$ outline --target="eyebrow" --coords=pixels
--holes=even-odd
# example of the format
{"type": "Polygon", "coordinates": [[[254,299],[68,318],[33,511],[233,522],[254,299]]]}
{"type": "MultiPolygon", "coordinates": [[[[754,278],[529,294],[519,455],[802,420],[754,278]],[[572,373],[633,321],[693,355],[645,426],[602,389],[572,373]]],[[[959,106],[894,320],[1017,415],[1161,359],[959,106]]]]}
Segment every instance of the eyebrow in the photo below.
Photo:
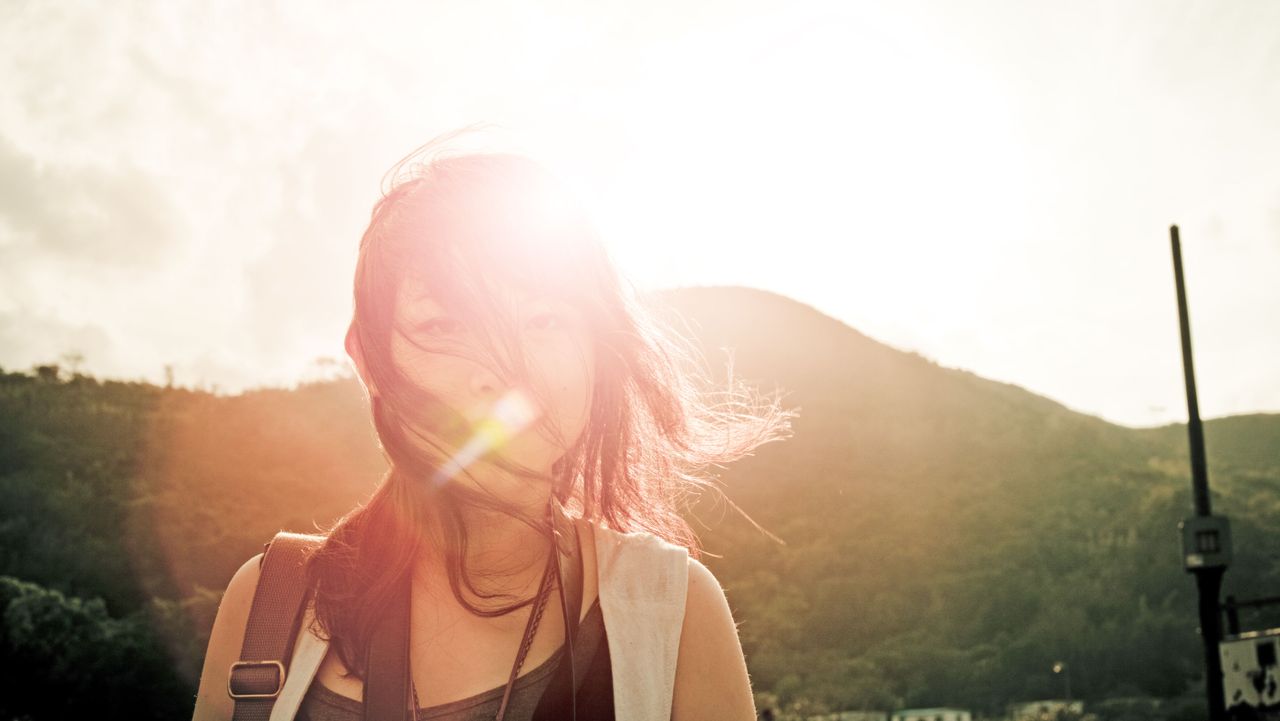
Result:
{"type": "MultiPolygon", "coordinates": [[[[428,291],[424,290],[408,296],[404,308],[405,315],[409,317],[414,322],[419,322],[441,315],[448,315],[451,311],[428,291]]],[[[535,304],[545,304],[565,310],[574,311],[579,310],[574,304],[552,293],[546,292],[537,292],[530,294],[521,294],[522,297],[513,297],[512,300],[517,303],[517,307],[535,304]]]]}

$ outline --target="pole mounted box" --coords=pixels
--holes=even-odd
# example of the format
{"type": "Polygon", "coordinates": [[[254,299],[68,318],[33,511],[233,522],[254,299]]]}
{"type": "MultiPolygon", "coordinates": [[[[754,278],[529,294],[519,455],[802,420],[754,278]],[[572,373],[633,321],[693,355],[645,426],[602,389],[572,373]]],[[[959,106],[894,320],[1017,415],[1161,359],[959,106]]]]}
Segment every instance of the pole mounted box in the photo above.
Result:
{"type": "Polygon", "coordinates": [[[1226,517],[1210,515],[1206,516],[1191,516],[1179,523],[1182,540],[1184,569],[1191,572],[1203,569],[1218,568],[1226,568],[1230,563],[1232,556],[1230,525],[1226,517]]]}

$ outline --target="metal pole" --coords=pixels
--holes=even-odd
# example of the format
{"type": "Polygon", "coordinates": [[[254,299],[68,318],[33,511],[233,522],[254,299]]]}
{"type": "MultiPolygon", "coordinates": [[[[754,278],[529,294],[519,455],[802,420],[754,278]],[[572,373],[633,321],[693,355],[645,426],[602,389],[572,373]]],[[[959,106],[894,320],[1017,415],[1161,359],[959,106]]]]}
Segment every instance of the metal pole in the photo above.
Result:
{"type": "Polygon", "coordinates": [[[1237,599],[1230,594],[1226,599],[1225,607],[1227,619],[1227,630],[1229,634],[1236,635],[1240,633],[1237,599]]]}
{"type": "MultiPolygon", "coordinates": [[[[1192,358],[1190,334],[1181,257],[1179,229],[1175,224],[1170,229],[1179,315],[1182,352],[1189,418],[1188,427],[1195,511],[1197,516],[1210,516],[1211,512],[1202,426],[1199,414],[1192,358]]],[[[1218,602],[1224,569],[1219,567],[1194,569],[1199,595],[1200,630],[1205,654],[1206,689],[1211,721],[1225,721],[1225,704],[1222,672],[1218,646],[1221,638],[1221,614],[1218,602]]]]}
{"type": "Polygon", "coordinates": [[[1175,225],[1170,227],[1179,315],[1182,353],[1189,419],[1188,430],[1192,473],[1193,491],[1196,515],[1203,516],[1211,515],[1202,425],[1198,409],[1198,404],[1192,357],[1191,342],[1182,264],[1179,231],[1175,225]]]}

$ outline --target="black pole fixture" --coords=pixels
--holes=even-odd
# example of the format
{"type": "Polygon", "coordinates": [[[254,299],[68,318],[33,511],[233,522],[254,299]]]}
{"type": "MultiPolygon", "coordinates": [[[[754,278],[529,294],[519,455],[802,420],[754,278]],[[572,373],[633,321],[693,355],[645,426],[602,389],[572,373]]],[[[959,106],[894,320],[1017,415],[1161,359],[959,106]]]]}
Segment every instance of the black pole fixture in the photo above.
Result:
{"type": "Polygon", "coordinates": [[[1209,491],[1203,432],[1197,401],[1178,227],[1174,224],[1170,230],[1180,324],[1181,344],[1189,416],[1188,429],[1195,515],[1180,522],[1184,567],[1186,571],[1195,574],[1199,596],[1200,631],[1205,655],[1206,688],[1211,721],[1224,721],[1226,717],[1221,660],[1219,649],[1222,633],[1219,600],[1223,575],[1231,559],[1230,525],[1225,517],[1212,515],[1209,491]]]}

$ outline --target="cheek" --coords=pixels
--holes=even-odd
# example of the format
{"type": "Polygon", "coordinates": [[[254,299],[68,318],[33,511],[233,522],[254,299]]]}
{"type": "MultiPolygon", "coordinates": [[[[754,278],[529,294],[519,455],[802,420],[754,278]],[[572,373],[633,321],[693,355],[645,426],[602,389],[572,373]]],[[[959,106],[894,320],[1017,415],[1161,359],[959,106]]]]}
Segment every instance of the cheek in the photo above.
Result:
{"type": "Polygon", "coordinates": [[[391,349],[395,363],[402,374],[415,386],[431,393],[445,402],[457,407],[459,389],[467,387],[464,384],[468,376],[467,362],[446,356],[429,354],[398,335],[392,338],[391,349]]]}
{"type": "Polygon", "coordinates": [[[580,430],[585,424],[590,411],[592,390],[592,379],[589,367],[585,372],[581,371],[569,382],[565,385],[563,391],[565,399],[564,413],[566,417],[564,422],[576,432],[580,430]]]}
{"type": "Polygon", "coordinates": [[[577,434],[585,424],[590,411],[594,372],[593,358],[589,350],[584,351],[579,345],[571,345],[558,352],[554,359],[548,358],[543,368],[552,407],[558,422],[567,433],[577,434]]]}

